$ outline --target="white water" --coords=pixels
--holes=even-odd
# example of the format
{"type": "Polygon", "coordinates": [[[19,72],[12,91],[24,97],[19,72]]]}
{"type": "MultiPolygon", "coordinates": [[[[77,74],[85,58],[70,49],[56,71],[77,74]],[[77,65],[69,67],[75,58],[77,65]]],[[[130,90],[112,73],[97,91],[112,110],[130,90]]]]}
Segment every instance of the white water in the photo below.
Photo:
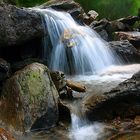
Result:
{"type": "Polygon", "coordinates": [[[106,42],[101,39],[98,34],[87,26],[82,26],[77,24],[74,20],[69,13],[64,12],[60,12],[50,9],[37,9],[44,17],[44,24],[47,29],[46,29],[49,33],[52,45],[52,50],[50,50],[50,46],[45,44],[49,40],[44,40],[44,52],[44,58],[50,59],[49,60],[49,67],[53,70],[60,70],[68,74],[95,74],[96,72],[101,70],[115,63],[115,60],[112,53],[107,46],[106,42]],[[49,53],[51,52],[50,58],[48,58],[48,53],[49,53]]]}
{"type": "MultiPolygon", "coordinates": [[[[127,79],[131,78],[133,74],[139,71],[140,71],[140,64],[130,64],[132,65],[115,66],[111,66],[99,72],[95,75],[82,75],[72,76],[68,77],[68,78],[81,83],[86,86],[86,92],[88,92],[84,94],[88,95],[87,94],[92,96],[94,94],[101,94],[105,92],[107,92],[118,85],[120,83],[126,80],[127,79]]],[[[76,92],[75,94],[77,94],[76,92]]]]}
{"type": "MultiPolygon", "coordinates": [[[[66,73],[74,73],[79,75],[75,77],[74,76],[74,80],[82,82],[88,87],[87,91],[92,96],[94,92],[101,93],[101,89],[103,93],[111,89],[121,82],[129,78],[136,72],[140,69],[140,65],[120,66],[112,66],[116,61],[111,51],[107,47],[105,42],[92,30],[86,26],[81,26],[76,23],[68,13],[55,11],[51,9],[37,9],[42,13],[44,17],[46,27],[49,33],[52,45],[52,51],[46,44],[46,40],[44,40],[44,53],[44,58],[48,58],[48,50],[51,54],[49,60],[50,60],[49,67],[54,70],[60,70],[66,73]],[[82,75],[87,73],[94,74],[96,73],[96,75],[86,76],[79,76],[80,73],[82,75]]],[[[80,118],[73,114],[72,115],[72,124],[69,136],[71,140],[96,140],[101,137],[104,131],[104,125],[98,123],[90,124],[85,120],[80,118]]]]}
{"type": "Polygon", "coordinates": [[[71,115],[72,121],[72,126],[69,137],[70,137],[71,140],[96,140],[102,137],[103,131],[104,133],[104,128],[103,124],[98,123],[90,124],[87,123],[86,120],[83,120],[78,117],[74,114],[71,115]]]}
{"type": "MultiPolygon", "coordinates": [[[[101,94],[111,90],[111,89],[115,87],[120,83],[132,77],[133,74],[139,71],[140,71],[140,64],[131,64],[133,65],[117,66],[112,66],[104,70],[96,75],[86,76],[80,75],[72,77],[74,78],[70,77],[75,81],[80,82],[85,85],[87,89],[87,93],[83,96],[83,100],[79,103],[81,104],[85,101],[89,99],[93,100],[92,99],[92,95],[94,98],[94,94],[101,94]]],[[[71,140],[93,140],[104,139],[105,135],[109,132],[105,132],[106,127],[104,124],[98,123],[89,124],[89,121],[88,123],[84,117],[84,119],[80,119],[82,118],[80,114],[80,105],[78,106],[77,107],[74,103],[74,107],[72,110],[80,116],[80,118],[74,114],[71,115],[72,120],[72,124],[69,136],[71,140]]]]}

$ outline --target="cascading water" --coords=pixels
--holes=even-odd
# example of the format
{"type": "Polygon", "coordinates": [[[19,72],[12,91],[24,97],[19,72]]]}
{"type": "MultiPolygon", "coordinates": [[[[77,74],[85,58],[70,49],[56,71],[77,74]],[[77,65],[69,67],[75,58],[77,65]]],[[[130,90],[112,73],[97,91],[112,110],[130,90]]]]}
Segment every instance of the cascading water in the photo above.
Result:
{"type": "Polygon", "coordinates": [[[77,116],[74,114],[71,115],[72,121],[72,126],[70,134],[70,138],[73,140],[96,140],[102,137],[102,135],[100,135],[104,132],[104,128],[103,124],[96,123],[92,124],[88,124],[86,121],[86,120],[81,119],[77,116]]]}
{"type": "Polygon", "coordinates": [[[44,50],[44,58],[47,58],[49,61],[48,65],[50,69],[55,70],[60,70],[66,73],[67,74],[93,74],[115,63],[115,59],[113,57],[112,53],[105,42],[100,38],[98,34],[87,26],[82,26],[77,24],[71,16],[71,15],[65,12],[61,12],[50,9],[39,9],[37,10],[41,12],[44,17],[44,26],[48,32],[51,40],[52,46],[52,47],[51,51],[49,45],[46,45],[46,39],[44,39],[44,50]],[[48,57],[48,53],[50,53],[51,52],[49,60],[48,57]]]}

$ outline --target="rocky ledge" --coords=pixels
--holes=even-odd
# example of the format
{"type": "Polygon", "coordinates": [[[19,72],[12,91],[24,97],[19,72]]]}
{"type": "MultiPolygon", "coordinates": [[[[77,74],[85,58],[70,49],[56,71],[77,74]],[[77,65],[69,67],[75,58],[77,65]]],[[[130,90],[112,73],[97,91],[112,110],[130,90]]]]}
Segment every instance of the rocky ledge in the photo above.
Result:
{"type": "Polygon", "coordinates": [[[132,76],[133,77],[123,82],[109,92],[105,93],[102,95],[101,96],[97,95],[95,96],[94,94],[93,96],[89,98],[83,99],[82,105],[82,109],[84,114],[89,120],[94,121],[96,120],[101,121],[109,120],[113,119],[117,117],[125,118],[129,117],[132,118],[138,115],[140,115],[140,91],[140,70],[139,72],[132,76]]]}
{"type": "Polygon", "coordinates": [[[0,47],[5,46],[11,46],[21,44],[30,40],[32,40],[36,38],[39,38],[44,36],[44,33],[41,19],[40,15],[34,12],[32,12],[25,8],[18,8],[15,6],[7,4],[1,3],[0,4],[0,47]]]}

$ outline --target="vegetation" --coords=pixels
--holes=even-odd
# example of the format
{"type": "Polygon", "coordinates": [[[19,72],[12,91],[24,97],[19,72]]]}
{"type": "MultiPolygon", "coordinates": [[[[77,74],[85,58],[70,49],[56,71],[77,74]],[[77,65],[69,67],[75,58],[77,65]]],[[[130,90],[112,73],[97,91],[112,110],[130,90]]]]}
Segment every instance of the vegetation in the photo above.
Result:
{"type": "Polygon", "coordinates": [[[74,0],[76,1],[80,3],[81,3],[81,4],[86,11],[90,11],[88,10],[92,9],[98,12],[100,16],[100,18],[104,18],[104,17],[112,19],[114,19],[125,16],[132,15],[137,15],[138,8],[140,8],[140,0],[74,0]]]}
{"type": "MultiPolygon", "coordinates": [[[[75,1],[80,3],[85,10],[86,11],[88,11],[92,9],[98,12],[100,18],[107,18],[114,19],[119,18],[124,16],[133,15],[137,15],[138,8],[140,8],[140,0],[75,0],[75,1]]],[[[49,0],[4,0],[16,5],[21,6],[29,7],[41,4],[49,0]]]]}

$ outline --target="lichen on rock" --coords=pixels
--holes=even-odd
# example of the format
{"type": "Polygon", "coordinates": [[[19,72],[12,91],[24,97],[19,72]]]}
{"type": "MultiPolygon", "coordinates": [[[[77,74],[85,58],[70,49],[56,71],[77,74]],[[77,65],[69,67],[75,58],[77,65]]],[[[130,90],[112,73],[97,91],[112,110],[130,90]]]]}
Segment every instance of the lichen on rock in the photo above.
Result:
{"type": "Polygon", "coordinates": [[[42,129],[54,126],[57,123],[58,119],[58,97],[59,99],[58,93],[51,79],[49,71],[47,67],[41,64],[37,63],[33,63],[33,64],[27,66],[23,69],[17,72],[9,79],[5,83],[2,91],[2,95],[0,100],[1,104],[0,105],[3,110],[0,110],[0,119],[9,126],[12,125],[16,130],[23,131],[30,129],[42,129]]]}

